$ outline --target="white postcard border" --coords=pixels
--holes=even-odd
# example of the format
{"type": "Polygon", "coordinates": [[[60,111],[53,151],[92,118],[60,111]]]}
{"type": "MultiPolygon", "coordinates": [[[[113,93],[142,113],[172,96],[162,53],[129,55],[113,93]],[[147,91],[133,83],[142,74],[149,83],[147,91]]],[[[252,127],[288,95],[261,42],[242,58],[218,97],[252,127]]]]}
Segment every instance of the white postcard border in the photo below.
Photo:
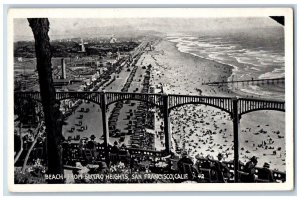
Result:
{"type": "Polygon", "coordinates": [[[49,8],[15,9],[11,8],[8,13],[7,42],[8,59],[7,74],[8,102],[9,102],[7,115],[8,119],[8,157],[8,181],[9,191],[14,192],[93,192],[116,191],[279,191],[292,190],[294,186],[294,109],[294,95],[293,52],[293,10],[290,8],[92,8],[77,9],[57,8],[49,8]],[[285,16],[285,55],[286,97],[285,101],[286,105],[286,175],[287,181],[284,183],[239,183],[226,184],[222,183],[180,184],[81,184],[37,184],[33,185],[27,184],[14,184],[13,139],[14,126],[13,107],[13,82],[13,19],[16,18],[42,17],[55,18],[119,18],[167,17],[198,18],[203,17],[207,18],[212,17],[251,17],[273,16],[285,16]]]}

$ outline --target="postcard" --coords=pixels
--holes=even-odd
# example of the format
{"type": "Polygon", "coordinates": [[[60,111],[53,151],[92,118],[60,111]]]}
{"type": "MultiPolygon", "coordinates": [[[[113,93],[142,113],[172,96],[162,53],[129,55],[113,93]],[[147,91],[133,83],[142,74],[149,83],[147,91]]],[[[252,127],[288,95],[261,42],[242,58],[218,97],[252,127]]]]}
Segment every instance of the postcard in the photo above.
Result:
{"type": "Polygon", "coordinates": [[[9,190],[13,192],[144,191],[272,191],[292,190],[294,186],[293,77],[293,10],[289,8],[91,8],[17,8],[10,8],[8,14],[7,50],[8,54],[7,80],[9,102],[8,109],[8,174],[9,190]]]}

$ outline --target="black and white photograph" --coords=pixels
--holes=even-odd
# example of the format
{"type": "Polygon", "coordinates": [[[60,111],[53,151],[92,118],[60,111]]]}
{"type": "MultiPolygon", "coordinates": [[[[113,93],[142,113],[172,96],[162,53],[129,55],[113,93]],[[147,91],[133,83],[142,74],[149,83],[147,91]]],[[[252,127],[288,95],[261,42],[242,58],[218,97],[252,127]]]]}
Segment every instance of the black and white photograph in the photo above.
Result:
{"type": "Polygon", "coordinates": [[[11,150],[9,168],[12,191],[24,191],[28,185],[31,191],[45,191],[53,186],[59,191],[72,191],[76,188],[83,191],[122,190],[162,190],[167,185],[170,190],[223,190],[264,190],[290,190],[293,186],[293,37],[293,10],[285,8],[245,9],[241,8],[227,9],[199,9],[136,8],[112,9],[48,9],[46,13],[40,9],[13,9],[9,14],[11,37],[9,47],[12,92],[9,140],[11,150]]]}

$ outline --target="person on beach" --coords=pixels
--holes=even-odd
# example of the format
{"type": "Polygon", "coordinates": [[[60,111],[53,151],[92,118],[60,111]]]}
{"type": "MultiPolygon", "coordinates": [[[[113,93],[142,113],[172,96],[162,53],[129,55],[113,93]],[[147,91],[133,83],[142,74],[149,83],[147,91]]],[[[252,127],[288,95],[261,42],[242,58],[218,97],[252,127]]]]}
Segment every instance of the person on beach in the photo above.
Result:
{"type": "Polygon", "coordinates": [[[266,180],[268,182],[275,182],[274,179],[272,171],[268,168],[270,168],[270,164],[265,162],[262,169],[260,171],[258,177],[259,179],[266,180]]]}
{"type": "Polygon", "coordinates": [[[251,157],[249,161],[245,164],[244,171],[245,172],[247,173],[244,177],[242,181],[247,183],[251,183],[255,182],[255,168],[258,162],[257,159],[258,158],[254,156],[252,157],[251,157]]]}
{"type": "Polygon", "coordinates": [[[229,172],[229,168],[223,163],[222,162],[223,156],[220,152],[217,156],[218,160],[216,161],[215,161],[213,169],[216,173],[216,176],[217,182],[224,183],[225,183],[224,176],[225,174],[227,178],[229,172]]]}
{"type": "Polygon", "coordinates": [[[69,136],[67,141],[63,141],[62,145],[63,151],[63,159],[66,165],[68,163],[70,159],[72,154],[71,145],[71,139],[73,139],[69,136]]]}
{"type": "Polygon", "coordinates": [[[91,135],[90,138],[91,139],[87,142],[86,146],[87,150],[89,150],[91,153],[93,158],[95,157],[96,151],[97,142],[95,140],[96,136],[95,138],[95,135],[91,135]]]}
{"type": "Polygon", "coordinates": [[[124,142],[120,147],[120,150],[124,150],[122,151],[126,150],[126,146],[124,142]]]}
{"type": "Polygon", "coordinates": [[[185,150],[182,154],[182,158],[178,161],[177,165],[179,172],[183,174],[186,173],[188,174],[188,177],[190,180],[196,178],[198,174],[196,169],[195,169],[193,165],[194,165],[194,164],[191,158],[188,157],[188,154],[185,150]]]}
{"type": "Polygon", "coordinates": [[[118,142],[116,141],[115,140],[114,145],[111,149],[111,153],[118,154],[120,150],[118,146],[118,142]]]}
{"type": "Polygon", "coordinates": [[[84,149],[86,146],[88,138],[84,137],[86,138],[81,138],[79,141],[79,147],[78,145],[79,150],[79,154],[82,158],[84,155],[84,149]]]}
{"type": "Polygon", "coordinates": [[[90,149],[94,149],[95,148],[97,143],[96,144],[95,137],[96,139],[95,135],[91,135],[90,138],[90,139],[87,143],[87,148],[90,149]]]}

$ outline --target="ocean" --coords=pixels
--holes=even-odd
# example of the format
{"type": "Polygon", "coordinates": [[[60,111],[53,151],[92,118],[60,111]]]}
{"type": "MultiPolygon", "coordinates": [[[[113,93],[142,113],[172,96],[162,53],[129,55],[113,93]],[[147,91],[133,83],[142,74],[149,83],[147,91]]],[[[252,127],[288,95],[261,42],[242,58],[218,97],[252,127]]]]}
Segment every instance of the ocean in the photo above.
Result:
{"type": "MultiPolygon", "coordinates": [[[[232,66],[232,75],[228,79],[229,81],[234,80],[242,80],[272,78],[281,78],[285,77],[285,63],[284,40],[284,29],[281,27],[270,27],[254,30],[236,30],[233,32],[224,32],[220,34],[201,34],[197,33],[189,34],[168,35],[168,40],[175,43],[177,48],[180,52],[187,53],[203,58],[215,61],[224,64],[232,66]]],[[[236,86],[229,86],[231,89],[238,90],[250,96],[262,96],[266,97],[284,99],[284,94],[285,88],[284,84],[266,85],[253,85],[236,86]]]]}

